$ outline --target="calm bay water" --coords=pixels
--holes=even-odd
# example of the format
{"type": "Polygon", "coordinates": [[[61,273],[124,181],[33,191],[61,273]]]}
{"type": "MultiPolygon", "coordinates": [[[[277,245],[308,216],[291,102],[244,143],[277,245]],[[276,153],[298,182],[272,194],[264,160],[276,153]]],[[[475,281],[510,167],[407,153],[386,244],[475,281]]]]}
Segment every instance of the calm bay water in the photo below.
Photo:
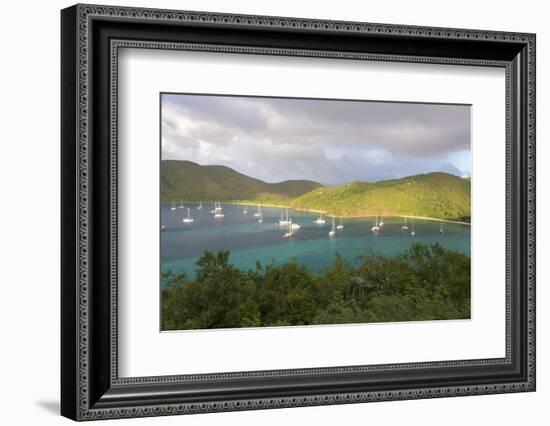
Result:
{"type": "Polygon", "coordinates": [[[338,230],[336,236],[328,237],[332,221],[327,216],[325,225],[314,224],[319,214],[289,210],[292,221],[302,226],[291,238],[282,238],[287,229],[278,225],[282,208],[262,207],[263,223],[253,216],[258,206],[248,206],[248,214],[243,214],[244,206],[222,204],[224,218],[216,219],[210,211],[214,208],[213,204],[204,204],[199,211],[197,203],[185,203],[185,208],[171,209],[171,204],[161,204],[161,222],[165,229],[161,233],[161,269],[194,276],[195,262],[206,249],[213,251],[224,249],[230,250],[230,263],[241,269],[254,269],[257,259],[264,265],[272,262],[281,263],[294,258],[314,272],[333,263],[336,251],[346,258],[353,260],[368,249],[372,249],[384,255],[396,255],[409,248],[412,242],[420,242],[429,244],[438,243],[447,248],[470,255],[470,226],[448,223],[443,224],[444,233],[440,234],[440,222],[414,219],[415,236],[410,236],[411,222],[407,233],[401,230],[403,218],[384,218],[384,228],[376,235],[370,230],[374,223],[373,218],[343,219],[344,229],[338,230]],[[194,223],[183,223],[182,219],[187,216],[188,206],[194,223]]]}

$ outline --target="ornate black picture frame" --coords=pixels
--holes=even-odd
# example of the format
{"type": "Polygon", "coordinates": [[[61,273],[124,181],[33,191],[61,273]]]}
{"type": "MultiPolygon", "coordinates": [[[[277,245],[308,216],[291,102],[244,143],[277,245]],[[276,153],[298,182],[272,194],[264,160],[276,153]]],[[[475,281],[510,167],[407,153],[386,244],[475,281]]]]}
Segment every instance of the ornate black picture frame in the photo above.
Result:
{"type": "Polygon", "coordinates": [[[62,339],[61,414],[75,420],[84,420],[255,409],[529,391],[535,391],[535,34],[517,33],[254,16],[83,5],[76,5],[61,11],[62,85],[61,155],[62,165],[62,267],[61,300],[62,339]],[[117,339],[117,115],[117,54],[120,47],[209,51],[282,56],[289,55],[313,57],[502,67],[506,70],[507,152],[506,177],[506,354],[505,358],[422,363],[351,366],[329,366],[325,368],[150,377],[120,378],[118,374],[117,339]]]}

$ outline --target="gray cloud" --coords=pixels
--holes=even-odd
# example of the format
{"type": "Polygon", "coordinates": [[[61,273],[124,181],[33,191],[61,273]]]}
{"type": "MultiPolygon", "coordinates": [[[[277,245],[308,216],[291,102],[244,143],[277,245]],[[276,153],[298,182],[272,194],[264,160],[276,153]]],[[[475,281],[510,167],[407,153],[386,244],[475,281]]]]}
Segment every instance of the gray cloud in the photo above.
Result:
{"type": "Polygon", "coordinates": [[[307,178],[330,184],[337,184],[354,180],[378,180],[437,170],[469,175],[470,171],[464,164],[470,153],[470,107],[463,105],[447,105],[354,101],[326,101],[318,100],[163,94],[162,99],[162,150],[164,159],[185,159],[204,164],[223,164],[249,175],[272,182],[288,179],[307,178]],[[454,162],[457,157],[462,159],[460,166],[454,162]]]}

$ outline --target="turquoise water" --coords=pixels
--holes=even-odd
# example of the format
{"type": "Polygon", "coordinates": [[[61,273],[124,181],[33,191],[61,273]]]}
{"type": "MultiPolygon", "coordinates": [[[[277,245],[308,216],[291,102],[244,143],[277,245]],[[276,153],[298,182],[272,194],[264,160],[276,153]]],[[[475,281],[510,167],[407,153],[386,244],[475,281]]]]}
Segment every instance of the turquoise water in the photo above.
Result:
{"type": "Polygon", "coordinates": [[[256,212],[257,206],[248,206],[248,214],[243,214],[244,206],[222,204],[224,219],[215,219],[210,211],[214,208],[213,204],[204,204],[199,211],[197,203],[184,203],[186,208],[171,209],[171,204],[161,204],[161,224],[165,227],[161,234],[161,270],[166,271],[171,270],[176,273],[186,272],[191,278],[195,273],[195,262],[206,249],[213,251],[224,249],[231,250],[230,263],[241,269],[254,269],[257,260],[264,264],[273,262],[282,263],[293,258],[314,272],[333,263],[336,252],[352,261],[367,250],[372,249],[384,255],[396,255],[409,248],[412,242],[420,242],[429,244],[438,243],[444,247],[470,255],[470,226],[448,223],[443,224],[444,233],[440,234],[440,222],[417,219],[413,222],[416,236],[410,236],[411,222],[407,233],[401,230],[403,218],[384,218],[384,226],[377,236],[370,230],[374,223],[373,218],[343,219],[344,230],[338,230],[336,236],[328,237],[332,221],[328,217],[324,226],[315,224],[318,214],[288,210],[293,222],[302,225],[292,238],[282,238],[286,230],[278,225],[282,208],[263,207],[263,224],[252,215],[256,212]],[[187,206],[195,222],[189,224],[183,223],[182,219],[187,216],[187,206]]]}

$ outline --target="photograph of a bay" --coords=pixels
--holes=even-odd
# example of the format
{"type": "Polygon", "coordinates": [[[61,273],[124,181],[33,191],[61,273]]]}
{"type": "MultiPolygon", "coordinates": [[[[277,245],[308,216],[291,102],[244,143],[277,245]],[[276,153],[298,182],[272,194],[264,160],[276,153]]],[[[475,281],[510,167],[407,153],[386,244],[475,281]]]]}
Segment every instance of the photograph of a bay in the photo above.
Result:
{"type": "Polygon", "coordinates": [[[178,330],[470,319],[471,105],[375,101],[161,93],[161,156],[160,161],[161,327],[163,331],[178,330]]]}

